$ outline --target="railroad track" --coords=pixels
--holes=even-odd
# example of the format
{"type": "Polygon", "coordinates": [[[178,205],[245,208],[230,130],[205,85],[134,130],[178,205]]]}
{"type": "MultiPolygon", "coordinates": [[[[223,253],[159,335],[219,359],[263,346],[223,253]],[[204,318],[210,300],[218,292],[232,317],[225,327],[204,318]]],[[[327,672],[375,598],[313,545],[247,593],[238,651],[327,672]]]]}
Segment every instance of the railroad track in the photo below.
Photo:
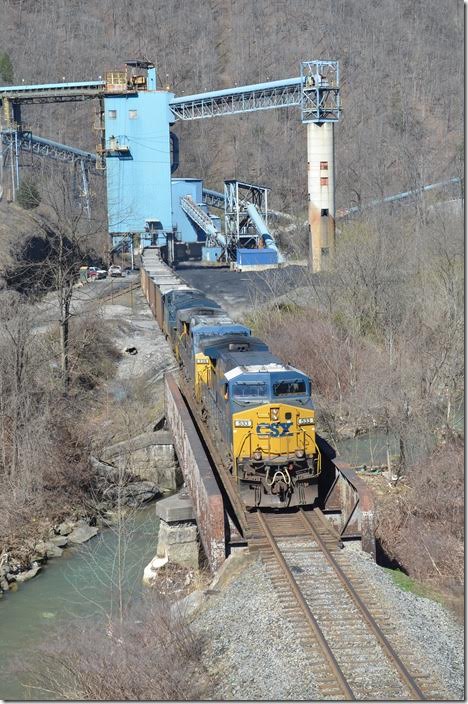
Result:
{"type": "MultiPolygon", "coordinates": [[[[296,630],[298,639],[309,655],[321,696],[328,699],[361,700],[418,700],[439,698],[441,693],[435,682],[420,671],[410,673],[389,641],[393,627],[387,614],[382,611],[374,616],[364,601],[372,600],[364,585],[359,583],[359,577],[351,578],[346,563],[339,554],[340,538],[319,510],[309,511],[300,510],[294,513],[284,514],[261,512],[249,514],[247,518],[250,531],[249,548],[259,550],[285,614],[296,630]]],[[[379,608],[374,599],[372,611],[379,608]]]]}
{"type": "Polygon", "coordinates": [[[342,545],[340,535],[319,509],[286,512],[266,511],[247,512],[243,507],[235,482],[204,424],[199,420],[192,392],[184,380],[180,378],[180,385],[195,423],[237,517],[243,535],[250,549],[259,551],[285,614],[294,627],[299,641],[309,656],[321,697],[336,700],[442,700],[448,698],[440,685],[424,671],[424,664],[412,664],[411,673],[403,661],[414,663],[414,655],[406,641],[400,637],[389,615],[379,603],[379,597],[354,569],[340,549],[342,545]]]}
{"type": "Polygon", "coordinates": [[[122,296],[129,293],[133,291],[136,292],[140,287],[140,281],[136,281],[123,288],[117,289],[115,291],[111,291],[101,298],[97,299],[97,303],[101,304],[106,303],[110,301],[112,302],[115,298],[122,296]]]}

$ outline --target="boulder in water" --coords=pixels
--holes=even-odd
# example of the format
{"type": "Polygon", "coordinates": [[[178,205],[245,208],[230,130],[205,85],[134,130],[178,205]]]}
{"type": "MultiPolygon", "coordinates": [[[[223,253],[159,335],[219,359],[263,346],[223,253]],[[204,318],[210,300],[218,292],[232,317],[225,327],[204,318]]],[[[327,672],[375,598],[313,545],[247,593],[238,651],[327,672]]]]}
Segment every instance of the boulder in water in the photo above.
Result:
{"type": "Polygon", "coordinates": [[[48,558],[58,557],[62,557],[63,549],[53,543],[47,541],[46,546],[46,553],[48,558]]]}
{"type": "Polygon", "coordinates": [[[23,572],[18,573],[15,578],[16,582],[24,582],[35,577],[41,568],[40,564],[34,564],[32,568],[23,572]]]}
{"type": "Polygon", "coordinates": [[[50,538],[47,542],[56,546],[60,548],[64,548],[67,545],[68,541],[68,536],[58,535],[50,538]]]}
{"type": "MultiPolygon", "coordinates": [[[[59,557],[61,556],[63,551],[61,547],[51,540],[45,541],[40,541],[35,545],[34,549],[37,555],[37,561],[40,562],[46,558],[59,557]]],[[[63,540],[67,541],[66,537],[60,539],[63,540]]]]}
{"type": "Polygon", "coordinates": [[[74,529],[74,525],[73,523],[69,521],[65,521],[56,526],[55,531],[58,535],[62,536],[66,536],[70,534],[73,530],[74,529]]]}
{"type": "Polygon", "coordinates": [[[81,524],[76,526],[72,532],[68,535],[68,539],[69,543],[80,544],[86,542],[93,537],[98,533],[98,528],[90,526],[86,524],[81,524]]]}

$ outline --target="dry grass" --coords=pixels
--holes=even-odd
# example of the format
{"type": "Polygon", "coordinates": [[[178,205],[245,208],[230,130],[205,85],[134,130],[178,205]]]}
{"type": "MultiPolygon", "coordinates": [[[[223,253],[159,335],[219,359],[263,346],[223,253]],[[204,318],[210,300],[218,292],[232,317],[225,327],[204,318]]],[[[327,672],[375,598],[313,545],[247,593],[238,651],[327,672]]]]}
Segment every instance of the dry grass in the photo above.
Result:
{"type": "Polygon", "coordinates": [[[93,486],[93,473],[88,461],[89,451],[89,439],[79,434],[80,427],[74,403],[57,399],[53,407],[44,407],[40,418],[22,433],[20,448],[20,459],[15,475],[6,476],[4,468],[0,468],[1,485],[0,492],[0,551],[7,550],[26,563],[28,555],[26,544],[47,535],[50,525],[71,516],[86,512],[85,506],[93,486]]]}
{"type": "Polygon", "coordinates": [[[195,700],[209,697],[207,676],[201,663],[202,643],[176,608],[171,608],[170,602],[158,595],[151,594],[120,619],[97,624],[79,623],[73,628],[67,628],[67,634],[59,633],[41,653],[41,672],[33,674],[30,693],[33,697],[38,693],[60,699],[71,700],[117,701],[122,700],[195,700]]]}
{"type": "Polygon", "coordinates": [[[86,513],[85,505],[93,486],[93,474],[88,460],[91,448],[91,434],[87,415],[90,409],[90,390],[99,385],[103,375],[112,373],[117,353],[105,336],[106,331],[98,319],[82,317],[72,338],[71,353],[72,383],[68,397],[63,395],[54,352],[54,335],[37,335],[34,329],[34,308],[26,304],[17,294],[1,293],[2,324],[0,330],[0,552],[5,549],[27,564],[27,543],[44,536],[52,523],[74,515],[86,513]]]}
{"type": "Polygon", "coordinates": [[[390,372],[385,367],[385,358],[377,346],[345,329],[325,312],[311,307],[301,308],[286,306],[263,311],[254,321],[254,332],[268,344],[271,351],[281,359],[309,375],[312,380],[312,395],[318,411],[321,426],[331,438],[338,438],[340,427],[349,425],[352,429],[360,429],[368,424],[370,428],[381,415],[382,402],[380,378],[389,378],[390,372]]]}
{"type": "Polygon", "coordinates": [[[377,535],[388,555],[397,560],[410,576],[439,588],[448,595],[450,601],[456,610],[463,599],[464,570],[464,446],[461,440],[453,438],[444,445],[436,449],[430,458],[411,468],[404,487],[398,487],[379,503],[377,535]]]}

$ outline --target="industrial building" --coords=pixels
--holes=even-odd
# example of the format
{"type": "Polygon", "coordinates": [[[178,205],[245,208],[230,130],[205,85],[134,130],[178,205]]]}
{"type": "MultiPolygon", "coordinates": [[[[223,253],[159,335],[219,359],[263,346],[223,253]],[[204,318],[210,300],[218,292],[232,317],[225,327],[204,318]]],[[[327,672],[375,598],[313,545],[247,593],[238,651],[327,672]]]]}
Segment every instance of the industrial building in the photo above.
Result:
{"type": "Polygon", "coordinates": [[[19,162],[21,150],[73,163],[82,182],[82,193],[87,194],[90,168],[105,173],[107,192],[108,230],[114,247],[128,240],[132,247],[159,246],[166,261],[172,263],[187,259],[201,260],[208,264],[227,263],[237,269],[277,267],[284,261],[269,227],[268,187],[226,177],[223,193],[205,189],[202,177],[176,178],[179,153],[178,139],[171,129],[177,120],[197,120],[276,108],[301,107],[301,120],[307,126],[307,155],[310,235],[310,261],[314,271],[321,271],[333,255],[335,232],[334,159],[333,125],[340,118],[339,69],[337,61],[309,61],[301,63],[300,77],[180,97],[159,86],[156,67],[151,62],[135,60],[118,69],[106,72],[104,81],[0,87],[2,106],[1,142],[2,186],[7,180],[13,199],[20,180],[19,162]],[[98,142],[95,155],[33,135],[23,128],[22,106],[31,103],[67,102],[88,99],[98,100],[96,128],[98,142]]]}

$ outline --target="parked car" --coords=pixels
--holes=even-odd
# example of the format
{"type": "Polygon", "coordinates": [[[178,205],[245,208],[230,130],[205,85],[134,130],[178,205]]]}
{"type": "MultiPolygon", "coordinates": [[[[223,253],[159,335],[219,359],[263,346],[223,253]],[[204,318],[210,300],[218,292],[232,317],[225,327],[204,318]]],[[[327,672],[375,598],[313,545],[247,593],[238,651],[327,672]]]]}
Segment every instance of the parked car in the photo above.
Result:
{"type": "Polygon", "coordinates": [[[122,267],[117,265],[111,265],[109,268],[108,273],[110,277],[122,277],[123,273],[122,272],[122,267]]]}
{"type": "Polygon", "coordinates": [[[94,280],[99,279],[103,279],[107,278],[107,271],[99,267],[91,266],[93,267],[88,267],[88,279],[94,280]]]}

